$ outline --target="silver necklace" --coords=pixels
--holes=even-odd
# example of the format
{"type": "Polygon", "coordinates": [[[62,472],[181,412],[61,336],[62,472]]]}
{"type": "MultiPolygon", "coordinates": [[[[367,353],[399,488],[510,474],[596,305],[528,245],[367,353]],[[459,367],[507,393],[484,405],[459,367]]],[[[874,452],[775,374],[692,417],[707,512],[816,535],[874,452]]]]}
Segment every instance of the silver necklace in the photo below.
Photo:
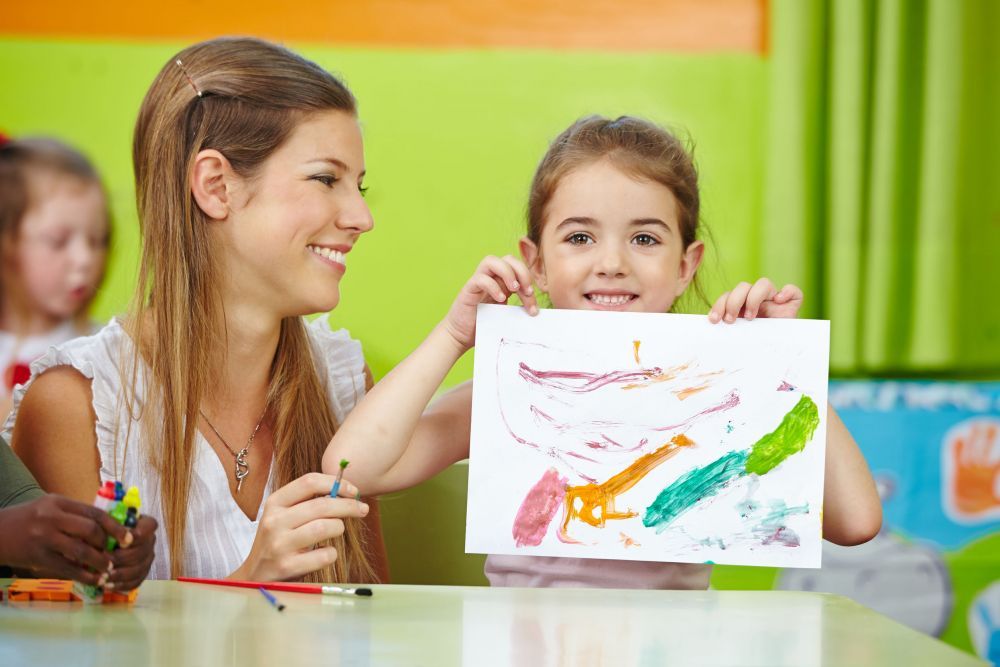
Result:
{"type": "Polygon", "coordinates": [[[208,418],[202,410],[198,410],[201,416],[209,427],[235,459],[235,477],[237,485],[236,490],[239,494],[244,478],[249,475],[250,469],[246,457],[250,448],[261,425],[267,410],[266,406],[257,422],[255,427],[249,437],[245,446],[238,452],[232,448],[208,418]]]}

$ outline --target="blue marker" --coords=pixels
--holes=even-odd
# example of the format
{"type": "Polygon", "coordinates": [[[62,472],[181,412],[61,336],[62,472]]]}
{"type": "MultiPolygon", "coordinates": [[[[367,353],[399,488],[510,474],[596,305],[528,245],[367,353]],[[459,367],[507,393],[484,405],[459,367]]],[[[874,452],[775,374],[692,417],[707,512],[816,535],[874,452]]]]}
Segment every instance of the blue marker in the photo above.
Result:
{"type": "Polygon", "coordinates": [[[264,596],[279,612],[284,610],[285,605],[279,603],[277,599],[268,591],[265,588],[261,587],[258,589],[264,596]]]}
{"type": "Polygon", "coordinates": [[[338,474],[330,493],[330,497],[337,497],[339,492],[345,468],[350,464],[346,459],[341,459],[339,466],[338,474]]]}

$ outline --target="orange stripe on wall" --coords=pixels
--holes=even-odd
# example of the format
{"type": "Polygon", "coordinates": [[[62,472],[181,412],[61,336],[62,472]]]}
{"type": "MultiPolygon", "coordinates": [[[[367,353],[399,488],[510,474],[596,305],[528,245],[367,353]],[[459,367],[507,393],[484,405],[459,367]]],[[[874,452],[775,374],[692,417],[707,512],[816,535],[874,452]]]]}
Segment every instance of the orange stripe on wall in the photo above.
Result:
{"type": "Polygon", "coordinates": [[[146,39],[195,40],[226,34],[250,34],[277,40],[390,47],[467,48],[561,48],[624,51],[720,51],[762,53],[766,47],[766,0],[421,0],[371,0],[279,3],[272,0],[209,2],[202,0],[172,0],[145,7],[133,0],[105,0],[96,4],[71,0],[49,0],[45,3],[13,2],[0,15],[0,32],[8,35],[146,39]]]}

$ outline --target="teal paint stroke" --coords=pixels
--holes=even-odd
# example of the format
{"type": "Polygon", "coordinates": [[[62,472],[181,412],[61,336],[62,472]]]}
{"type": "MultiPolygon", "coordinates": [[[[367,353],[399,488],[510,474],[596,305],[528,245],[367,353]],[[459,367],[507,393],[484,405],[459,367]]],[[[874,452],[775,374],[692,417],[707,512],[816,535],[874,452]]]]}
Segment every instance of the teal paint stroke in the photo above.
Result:
{"type": "Polygon", "coordinates": [[[647,509],[643,518],[643,525],[647,527],[655,527],[658,533],[665,529],[669,523],[702,500],[715,495],[733,480],[745,474],[745,466],[749,451],[734,451],[726,454],[715,461],[703,467],[691,470],[683,475],[662,491],[647,509]]]}

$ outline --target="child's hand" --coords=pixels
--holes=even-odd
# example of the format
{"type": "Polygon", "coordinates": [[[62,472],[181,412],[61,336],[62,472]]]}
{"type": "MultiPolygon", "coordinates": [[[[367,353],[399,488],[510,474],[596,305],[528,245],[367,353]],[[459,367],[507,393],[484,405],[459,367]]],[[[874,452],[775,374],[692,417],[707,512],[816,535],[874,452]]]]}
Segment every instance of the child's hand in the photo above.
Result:
{"type": "Polygon", "coordinates": [[[230,575],[233,579],[261,581],[275,581],[295,579],[330,565],[339,557],[335,547],[317,545],[345,532],[344,518],[362,518],[368,514],[368,504],[354,499],[357,488],[345,479],[340,486],[338,499],[329,496],[335,480],[334,476],[317,473],[309,473],[274,491],[264,504],[264,510],[251,551],[243,565],[230,575]]]}
{"type": "Polygon", "coordinates": [[[105,588],[119,592],[126,592],[137,588],[147,576],[154,558],[155,533],[158,525],[155,519],[149,516],[140,516],[135,528],[131,529],[132,541],[128,545],[127,541],[119,543],[119,548],[112,552],[112,563],[114,567],[105,588]]]}
{"type": "Polygon", "coordinates": [[[732,290],[724,293],[716,301],[707,315],[712,323],[717,323],[721,320],[731,324],[739,317],[751,320],[758,316],[768,318],[795,318],[802,304],[803,294],[800,288],[790,284],[777,291],[769,279],[761,278],[752,285],[746,282],[741,282],[732,290]]]}
{"type": "Polygon", "coordinates": [[[532,315],[537,314],[538,309],[531,283],[530,274],[524,262],[510,255],[500,258],[488,256],[481,263],[457,296],[444,322],[447,330],[463,349],[471,348],[474,344],[477,306],[481,303],[505,304],[510,296],[516,294],[520,297],[526,310],[532,315]]]}
{"type": "Polygon", "coordinates": [[[128,530],[107,513],[94,507],[52,493],[36,500],[0,510],[0,562],[17,570],[29,572],[33,575],[46,578],[71,579],[87,584],[102,585],[106,582],[112,555],[104,550],[109,535],[124,545],[132,540],[128,530]]]}

